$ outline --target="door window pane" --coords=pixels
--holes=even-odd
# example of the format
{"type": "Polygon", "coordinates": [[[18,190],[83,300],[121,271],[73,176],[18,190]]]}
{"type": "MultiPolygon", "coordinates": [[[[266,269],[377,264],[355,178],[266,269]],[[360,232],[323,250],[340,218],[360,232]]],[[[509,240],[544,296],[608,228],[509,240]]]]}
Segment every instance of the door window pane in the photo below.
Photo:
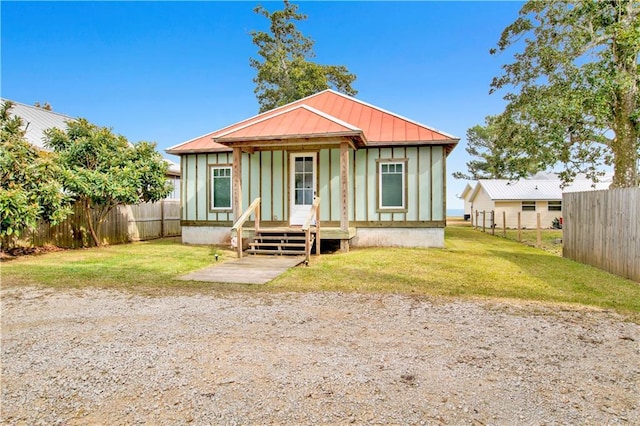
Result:
{"type": "Polygon", "coordinates": [[[313,165],[313,157],[295,157],[294,190],[295,192],[294,201],[296,205],[311,205],[313,202],[314,184],[313,165]]]}

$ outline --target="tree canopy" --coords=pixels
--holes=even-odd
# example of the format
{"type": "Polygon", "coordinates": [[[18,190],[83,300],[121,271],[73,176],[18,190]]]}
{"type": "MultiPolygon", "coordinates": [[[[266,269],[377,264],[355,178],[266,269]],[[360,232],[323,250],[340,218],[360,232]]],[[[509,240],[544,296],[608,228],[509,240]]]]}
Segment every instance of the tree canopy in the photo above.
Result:
{"type": "Polygon", "coordinates": [[[475,158],[466,163],[469,173],[457,172],[453,173],[453,177],[457,179],[475,180],[482,179],[509,179],[521,174],[531,174],[538,171],[538,164],[533,157],[520,155],[516,150],[523,136],[527,134],[527,129],[509,122],[507,117],[503,115],[486,117],[485,126],[477,125],[467,130],[466,136],[467,140],[466,152],[475,158]],[[511,143],[502,143],[507,140],[511,143]]]}
{"type": "Polygon", "coordinates": [[[270,20],[270,32],[252,30],[250,34],[253,42],[258,48],[258,54],[262,60],[250,58],[250,66],[256,69],[257,73],[253,81],[257,84],[254,90],[260,106],[260,113],[330,88],[352,96],[358,92],[351,87],[356,78],[344,65],[323,65],[307,60],[315,56],[313,49],[314,41],[301,33],[296,27],[295,22],[307,20],[307,15],[298,12],[298,6],[285,0],[284,9],[270,12],[260,5],[255,8],[254,12],[270,20]]]}
{"type": "Polygon", "coordinates": [[[13,105],[10,101],[5,101],[0,108],[0,236],[12,238],[21,234],[24,230],[34,228],[41,219],[56,225],[71,213],[69,198],[65,195],[60,179],[61,169],[57,163],[55,154],[38,150],[25,139],[22,120],[16,116],[11,117],[10,110],[13,105]]]}
{"type": "Polygon", "coordinates": [[[45,145],[58,154],[63,168],[64,189],[82,204],[93,240],[96,245],[101,245],[100,225],[112,209],[118,205],[131,204],[160,200],[168,195],[172,189],[166,178],[168,165],[156,150],[154,143],[144,142],[130,144],[125,137],[113,133],[110,129],[92,124],[85,119],[79,119],[68,123],[65,131],[58,129],[51,129],[46,132],[45,145]]]}
{"type": "MultiPolygon", "coordinates": [[[[518,127],[519,141],[503,140],[500,144],[511,144],[511,150],[518,155],[532,157],[539,168],[550,168],[560,162],[564,167],[561,177],[568,182],[581,172],[596,179],[603,165],[614,165],[613,187],[639,186],[638,163],[640,156],[640,94],[639,90],[640,24],[640,3],[634,0],[601,1],[595,0],[573,1],[550,0],[546,1],[529,1],[522,7],[518,19],[503,31],[497,47],[491,53],[496,54],[512,47],[524,47],[514,54],[515,61],[503,66],[504,74],[494,79],[491,85],[491,92],[501,89],[510,90],[504,97],[508,102],[504,115],[509,118],[502,125],[512,124],[518,127]],[[522,133],[521,128],[527,128],[528,132],[522,133]]],[[[524,175],[522,167],[517,173],[524,175]]]]}

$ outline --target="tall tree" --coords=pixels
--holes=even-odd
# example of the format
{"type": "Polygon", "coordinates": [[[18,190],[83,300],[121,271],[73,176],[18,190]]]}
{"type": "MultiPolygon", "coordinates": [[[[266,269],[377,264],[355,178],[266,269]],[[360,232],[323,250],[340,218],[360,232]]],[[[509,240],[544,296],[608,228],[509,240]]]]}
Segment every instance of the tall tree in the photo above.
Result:
{"type": "Polygon", "coordinates": [[[110,211],[118,205],[133,204],[150,201],[157,201],[167,196],[172,189],[166,178],[168,165],[155,149],[155,144],[147,142],[130,144],[125,137],[113,133],[110,129],[93,125],[84,118],[68,123],[66,131],[51,129],[46,132],[45,144],[59,154],[64,170],[63,176],[65,189],[82,205],[92,239],[97,246],[101,244],[100,227],[110,211]]]}
{"type": "Polygon", "coordinates": [[[564,164],[563,180],[571,181],[579,171],[595,178],[603,164],[613,165],[615,174],[612,187],[629,187],[639,185],[638,162],[640,155],[640,75],[638,62],[640,55],[640,3],[636,0],[616,0],[606,1],[592,0],[574,1],[552,0],[543,1],[533,0],[523,6],[516,21],[505,29],[493,54],[504,51],[510,47],[523,46],[523,50],[514,54],[515,62],[503,66],[504,74],[492,80],[491,91],[506,88],[513,90],[504,96],[508,103],[505,113],[515,124],[527,126],[531,131],[520,147],[525,154],[530,153],[550,167],[559,162],[564,164]]]}
{"type": "Polygon", "coordinates": [[[469,173],[459,172],[453,173],[453,177],[457,179],[475,180],[482,179],[516,179],[523,176],[528,176],[545,169],[546,159],[540,158],[541,152],[525,152],[527,142],[533,138],[533,133],[528,127],[513,121],[509,115],[505,114],[486,117],[484,126],[477,125],[467,130],[467,142],[466,153],[475,158],[466,163],[469,173]]]}
{"type": "Polygon", "coordinates": [[[40,220],[56,224],[63,220],[71,211],[68,198],[63,191],[59,178],[61,170],[57,163],[55,154],[38,150],[25,139],[22,120],[17,116],[11,116],[10,111],[13,105],[10,101],[5,101],[0,108],[0,235],[3,239],[18,236],[26,229],[34,228],[40,220]]]}
{"type": "Polygon", "coordinates": [[[270,22],[270,32],[252,30],[250,34],[253,42],[258,48],[258,54],[263,60],[250,58],[250,65],[258,71],[254,80],[257,86],[254,90],[260,106],[260,113],[313,94],[329,87],[346,94],[354,95],[358,92],[351,86],[357,77],[343,65],[323,65],[307,60],[315,56],[313,49],[314,41],[301,33],[296,27],[295,22],[307,20],[307,15],[298,12],[298,6],[285,0],[284,9],[270,12],[260,5],[255,8],[254,12],[267,18],[270,22]]]}

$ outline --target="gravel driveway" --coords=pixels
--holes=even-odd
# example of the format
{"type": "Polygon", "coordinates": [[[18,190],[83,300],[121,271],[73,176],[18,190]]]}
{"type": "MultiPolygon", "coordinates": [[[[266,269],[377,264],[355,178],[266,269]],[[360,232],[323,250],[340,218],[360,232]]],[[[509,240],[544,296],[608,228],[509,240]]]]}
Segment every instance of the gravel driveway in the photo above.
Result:
{"type": "Polygon", "coordinates": [[[518,303],[449,301],[402,296],[325,293],[291,294],[262,293],[147,297],[131,293],[99,290],[45,290],[30,288],[10,288],[2,290],[2,393],[1,420],[3,424],[290,424],[640,424],[640,327],[609,312],[518,303]]]}

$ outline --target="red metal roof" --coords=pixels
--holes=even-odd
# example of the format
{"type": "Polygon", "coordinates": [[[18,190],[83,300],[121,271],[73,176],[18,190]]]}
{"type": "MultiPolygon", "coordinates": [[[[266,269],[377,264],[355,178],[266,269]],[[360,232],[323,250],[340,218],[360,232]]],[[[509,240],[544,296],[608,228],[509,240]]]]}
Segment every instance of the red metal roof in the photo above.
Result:
{"type": "Polygon", "coordinates": [[[166,151],[172,154],[179,154],[193,152],[206,152],[229,151],[228,147],[224,145],[224,141],[255,140],[325,137],[331,135],[359,135],[365,145],[398,145],[402,146],[429,143],[449,145],[455,145],[460,139],[450,135],[366,103],[352,97],[330,90],[326,90],[240,122],[173,147],[166,151]]]}
{"type": "Polygon", "coordinates": [[[223,133],[217,132],[213,140],[218,142],[265,139],[284,139],[304,137],[320,137],[346,135],[344,136],[363,135],[361,130],[313,108],[303,104],[257,120],[253,120],[242,126],[233,128],[223,133]]]}

